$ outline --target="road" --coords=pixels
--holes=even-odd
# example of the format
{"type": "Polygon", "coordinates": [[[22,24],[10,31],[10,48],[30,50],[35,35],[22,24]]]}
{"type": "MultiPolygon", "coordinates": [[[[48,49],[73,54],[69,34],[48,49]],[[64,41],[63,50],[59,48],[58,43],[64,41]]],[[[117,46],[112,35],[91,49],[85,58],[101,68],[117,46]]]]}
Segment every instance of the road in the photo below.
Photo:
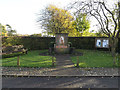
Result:
{"type": "Polygon", "coordinates": [[[2,80],[2,87],[5,88],[118,88],[118,83],[119,85],[118,81],[120,81],[120,77],[3,77],[2,80]]]}

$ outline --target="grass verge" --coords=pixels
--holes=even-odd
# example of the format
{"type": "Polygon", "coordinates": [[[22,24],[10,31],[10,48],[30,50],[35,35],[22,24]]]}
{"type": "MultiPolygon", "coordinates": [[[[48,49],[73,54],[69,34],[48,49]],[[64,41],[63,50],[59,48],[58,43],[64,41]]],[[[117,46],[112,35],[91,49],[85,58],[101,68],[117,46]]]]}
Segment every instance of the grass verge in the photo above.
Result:
{"type": "MultiPolygon", "coordinates": [[[[35,51],[28,51],[28,54],[22,55],[20,57],[20,67],[51,67],[52,65],[52,57],[50,56],[40,56],[39,54],[48,50],[40,50],[42,51],[38,50],[33,50],[35,51]]],[[[2,66],[5,66],[3,67],[8,66],[12,67],[13,65],[13,67],[17,66],[17,57],[13,57],[9,58],[5,58],[0,60],[2,62],[2,66]]]]}
{"type": "MultiPolygon", "coordinates": [[[[116,56],[116,65],[114,66],[113,63],[113,58],[110,53],[110,52],[103,51],[91,50],[85,50],[77,49],[79,50],[75,50],[83,53],[83,56],[78,56],[79,58],[78,57],[79,61],[79,67],[115,67],[120,67],[120,65],[118,63],[118,59],[116,56]]],[[[75,66],[76,66],[77,61],[77,57],[76,56],[72,56],[74,57],[71,57],[71,59],[75,66]]]]}

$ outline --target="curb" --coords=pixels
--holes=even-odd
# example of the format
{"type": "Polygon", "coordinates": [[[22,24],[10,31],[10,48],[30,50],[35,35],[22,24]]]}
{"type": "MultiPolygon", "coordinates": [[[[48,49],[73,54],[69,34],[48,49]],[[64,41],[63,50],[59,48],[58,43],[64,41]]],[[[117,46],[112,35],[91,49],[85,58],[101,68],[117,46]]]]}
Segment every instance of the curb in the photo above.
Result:
{"type": "Polygon", "coordinates": [[[101,76],[103,75],[99,76],[61,76],[63,75],[60,76],[56,75],[58,76],[53,75],[55,76],[33,76],[29,75],[31,76],[25,75],[2,75],[2,77],[120,77],[120,76],[101,76]]]}

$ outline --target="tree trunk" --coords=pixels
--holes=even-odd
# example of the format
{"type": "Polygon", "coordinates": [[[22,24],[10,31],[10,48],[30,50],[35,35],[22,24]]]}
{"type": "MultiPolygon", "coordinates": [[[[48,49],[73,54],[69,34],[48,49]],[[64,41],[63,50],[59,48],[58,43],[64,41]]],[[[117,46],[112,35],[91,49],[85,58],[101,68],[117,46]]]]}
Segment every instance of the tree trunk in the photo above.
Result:
{"type": "Polygon", "coordinates": [[[115,66],[116,62],[116,49],[118,41],[118,38],[112,37],[111,39],[110,37],[111,43],[111,52],[113,59],[113,63],[115,66]]]}
{"type": "Polygon", "coordinates": [[[111,51],[113,59],[113,64],[115,65],[116,62],[115,57],[115,48],[114,43],[111,47],[111,51]]]}

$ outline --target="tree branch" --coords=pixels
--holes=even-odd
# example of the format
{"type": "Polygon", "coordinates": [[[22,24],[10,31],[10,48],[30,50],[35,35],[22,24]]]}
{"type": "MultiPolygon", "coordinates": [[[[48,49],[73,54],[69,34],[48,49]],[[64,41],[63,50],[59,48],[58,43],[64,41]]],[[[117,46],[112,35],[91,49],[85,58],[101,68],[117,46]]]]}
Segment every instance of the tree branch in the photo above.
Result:
{"type": "Polygon", "coordinates": [[[106,21],[106,28],[108,32],[112,35],[112,32],[109,30],[108,25],[109,27],[109,22],[108,18],[105,13],[103,7],[102,9],[102,4],[101,7],[104,17],[105,15],[106,21]]]}
{"type": "Polygon", "coordinates": [[[114,32],[112,36],[115,37],[115,35],[117,28],[117,23],[114,17],[114,15],[106,6],[104,2],[100,2],[108,12],[112,15],[112,19],[113,19],[115,25],[114,30],[114,32]]]}
{"type": "Polygon", "coordinates": [[[95,15],[90,12],[91,15],[95,17],[99,24],[100,24],[102,32],[106,34],[107,35],[108,35],[107,31],[104,29],[100,21],[96,16],[97,15],[95,15]]]}

